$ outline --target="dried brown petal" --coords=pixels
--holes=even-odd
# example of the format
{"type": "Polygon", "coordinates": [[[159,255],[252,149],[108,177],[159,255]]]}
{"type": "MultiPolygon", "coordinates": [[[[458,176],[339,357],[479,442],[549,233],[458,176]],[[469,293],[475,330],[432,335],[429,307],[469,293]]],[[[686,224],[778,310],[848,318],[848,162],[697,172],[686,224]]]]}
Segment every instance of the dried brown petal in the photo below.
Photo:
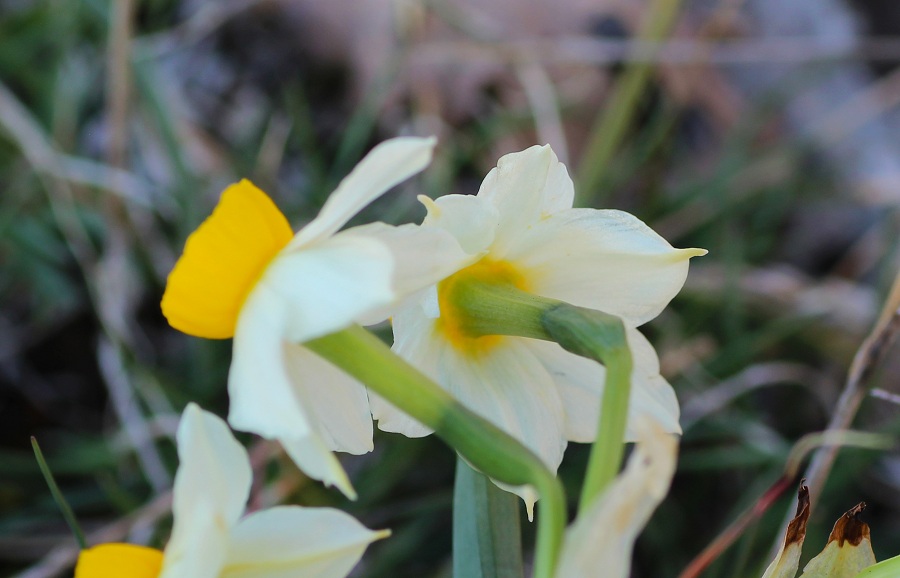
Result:
{"type": "Polygon", "coordinates": [[[782,549],[767,569],[762,578],[794,578],[798,568],[802,545],[806,535],[806,530],[810,512],[809,490],[802,479],[798,492],[798,502],[795,516],[788,525],[782,549]]]}
{"type": "Polygon", "coordinates": [[[800,578],[852,578],[862,570],[872,565],[876,562],[871,546],[869,526],[857,517],[865,509],[866,504],[861,502],[843,515],[835,524],[824,550],[807,564],[800,578]]]}

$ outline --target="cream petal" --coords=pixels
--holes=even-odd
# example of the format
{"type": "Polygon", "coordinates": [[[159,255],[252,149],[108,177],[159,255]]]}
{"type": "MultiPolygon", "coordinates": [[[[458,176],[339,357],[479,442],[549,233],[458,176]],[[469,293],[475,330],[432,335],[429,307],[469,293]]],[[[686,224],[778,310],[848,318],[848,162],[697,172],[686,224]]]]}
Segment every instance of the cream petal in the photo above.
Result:
{"type": "Polygon", "coordinates": [[[300,575],[306,578],[342,578],[347,576],[360,559],[369,544],[388,535],[389,531],[370,531],[348,514],[332,508],[307,508],[296,506],[280,506],[252,514],[243,519],[232,532],[232,544],[227,564],[220,578],[295,578],[300,575]]]}
{"type": "MultiPolygon", "coordinates": [[[[426,317],[420,303],[412,303],[394,315],[392,321],[395,338],[392,348],[393,352],[405,359],[425,374],[431,377],[437,374],[437,366],[438,360],[444,349],[444,343],[434,335],[434,319],[426,317]]],[[[433,431],[370,390],[369,395],[372,414],[377,421],[380,430],[404,435],[411,438],[429,436],[433,431]]]]}
{"type": "Polygon", "coordinates": [[[430,163],[433,149],[436,143],[436,138],[399,137],[382,142],[370,151],[342,181],[337,188],[329,197],[317,217],[299,232],[289,245],[291,249],[322,241],[336,232],[363,208],[396,185],[421,171],[430,163]]]}
{"type": "Polygon", "coordinates": [[[703,255],[707,251],[700,249],[675,249],[645,224],[630,214],[614,210],[572,209],[556,213],[534,225],[509,251],[506,258],[526,270],[533,292],[546,297],[559,299],[577,305],[601,310],[622,317],[628,325],[639,325],[655,317],[681,289],[687,274],[689,257],[703,255]]]}
{"type": "Polygon", "coordinates": [[[209,499],[196,503],[190,511],[176,516],[169,542],[165,548],[163,564],[158,578],[218,578],[227,558],[230,538],[229,533],[230,528],[218,521],[217,517],[220,513],[215,505],[209,499]]]}
{"type": "Polygon", "coordinates": [[[566,352],[556,343],[541,341],[532,341],[527,344],[532,352],[552,377],[558,390],[565,411],[565,436],[570,441],[585,443],[593,442],[596,437],[601,395],[605,376],[605,368],[595,361],[566,352]]]}
{"type": "Polygon", "coordinates": [[[373,448],[373,427],[365,386],[330,363],[302,346],[294,344],[284,344],[287,372],[296,396],[325,446],[331,450],[359,454],[370,452],[373,448]]]}
{"type": "Polygon", "coordinates": [[[634,441],[637,437],[636,423],[640,416],[648,416],[668,433],[680,434],[682,430],[679,423],[680,407],[673,388],[660,374],[659,359],[653,346],[639,330],[626,327],[626,334],[633,358],[632,389],[630,404],[634,408],[630,413],[629,423],[626,432],[626,441],[634,441]]]}
{"type": "Polygon", "coordinates": [[[234,339],[232,363],[229,371],[228,384],[230,402],[229,421],[235,429],[252,432],[269,439],[278,439],[300,469],[312,478],[337,487],[349,497],[354,498],[355,494],[343,469],[328,447],[319,437],[317,426],[311,419],[302,397],[292,381],[289,368],[289,351],[292,346],[286,343],[283,336],[289,317],[286,313],[287,306],[277,294],[257,288],[248,297],[239,317],[234,339]]]}
{"type": "Polygon", "coordinates": [[[445,343],[443,355],[438,358],[437,375],[431,376],[464,405],[511,435],[537,454],[551,471],[555,471],[561,461],[566,444],[564,433],[564,409],[552,379],[540,363],[529,351],[522,338],[503,338],[502,342],[475,358],[460,353],[451,345],[445,343]]]}
{"type": "Polygon", "coordinates": [[[283,437],[278,439],[288,455],[305,474],[314,479],[321,481],[327,486],[336,486],[348,499],[355,500],[357,495],[345,471],[336,457],[317,434],[312,433],[303,437],[283,437]]]}
{"type": "Polygon", "coordinates": [[[534,487],[528,485],[524,486],[513,486],[491,479],[494,484],[505,491],[515,494],[523,500],[525,506],[527,518],[530,522],[534,522],[534,507],[539,498],[539,494],[534,487]]]}
{"type": "MultiPolygon", "coordinates": [[[[528,346],[554,380],[565,410],[565,430],[568,441],[591,443],[596,437],[605,373],[605,368],[596,362],[567,352],[555,343],[539,341],[529,341],[528,346]]],[[[634,441],[636,437],[635,423],[643,416],[650,416],[669,433],[680,433],[679,417],[680,409],[673,389],[659,373],[659,361],[651,344],[637,329],[626,329],[633,358],[632,386],[629,410],[629,418],[625,434],[626,441],[634,441]]]]}
{"type": "Polygon", "coordinates": [[[232,359],[228,377],[228,388],[230,400],[229,422],[235,429],[252,432],[269,439],[284,437],[300,437],[312,434],[312,425],[294,392],[293,385],[287,372],[284,342],[285,326],[288,320],[287,305],[280,295],[263,286],[250,293],[243,306],[235,330],[232,359]]]}
{"type": "Polygon", "coordinates": [[[478,197],[488,201],[496,207],[500,216],[499,225],[491,252],[496,259],[505,258],[507,252],[528,229],[532,225],[552,214],[572,207],[574,196],[574,187],[565,167],[548,145],[531,147],[523,151],[505,155],[498,162],[497,167],[488,174],[478,193],[478,197]]]}
{"type": "Polygon", "coordinates": [[[268,267],[248,299],[261,292],[277,297],[285,306],[284,338],[292,342],[304,342],[345,328],[357,320],[393,302],[395,294],[392,288],[394,261],[389,248],[382,243],[370,237],[339,235],[300,251],[284,251],[268,267]]]}
{"type": "Polygon", "coordinates": [[[428,212],[422,226],[431,226],[441,228],[452,234],[465,252],[474,256],[479,256],[486,252],[494,240],[497,227],[500,220],[500,215],[496,207],[485,199],[469,195],[445,195],[435,200],[419,195],[419,199],[425,206],[428,212]]]}
{"type": "Polygon", "coordinates": [[[403,307],[403,299],[417,299],[419,292],[472,263],[478,257],[469,255],[462,250],[458,242],[449,232],[437,227],[412,225],[392,226],[380,222],[352,228],[338,234],[335,238],[354,237],[374,239],[390,249],[394,263],[392,287],[396,297],[395,302],[385,307],[370,312],[356,320],[363,325],[370,325],[386,320],[397,307],[403,307]]]}
{"type": "Polygon", "coordinates": [[[556,578],[579,578],[596,575],[597,568],[603,568],[603,576],[610,578],[627,578],[629,574],[634,541],[668,491],[675,468],[677,448],[677,441],[657,424],[648,419],[638,423],[638,444],[628,461],[626,468],[606,491],[580,515],[567,531],[560,557],[560,565],[556,573],[556,578]]]}
{"type": "MultiPolygon", "coordinates": [[[[506,338],[493,349],[475,359],[459,352],[441,336],[435,333],[435,320],[427,316],[421,304],[414,304],[400,312],[393,318],[395,338],[394,351],[439,384],[464,405],[504,430],[537,454],[552,471],[556,471],[566,446],[564,431],[564,410],[552,378],[529,350],[524,339],[506,338]]],[[[415,437],[429,434],[428,430],[377,396],[370,395],[373,414],[380,429],[415,437]]],[[[530,515],[537,496],[533,489],[527,486],[516,487],[497,485],[524,498],[530,515]]]]}
{"type": "Polygon", "coordinates": [[[228,552],[228,532],[237,522],[243,511],[249,494],[252,474],[247,455],[244,449],[234,438],[224,421],[191,403],[186,408],[177,432],[178,452],[180,464],[176,475],[173,496],[174,529],[165,552],[162,578],[179,578],[187,576],[198,578],[216,578],[228,552]]]}
{"type": "MultiPolygon", "coordinates": [[[[561,462],[565,447],[563,407],[549,375],[518,339],[510,338],[479,359],[473,360],[455,351],[452,346],[434,333],[434,320],[426,317],[420,308],[411,307],[394,317],[395,338],[394,351],[447,390],[465,406],[507,432],[537,454],[554,473],[561,462]]],[[[430,434],[431,430],[420,424],[381,398],[370,393],[373,414],[380,430],[401,433],[409,437],[419,437],[430,434]]],[[[533,508],[538,496],[531,486],[511,486],[492,480],[498,487],[522,497],[530,520],[533,515],[533,508]]]]}

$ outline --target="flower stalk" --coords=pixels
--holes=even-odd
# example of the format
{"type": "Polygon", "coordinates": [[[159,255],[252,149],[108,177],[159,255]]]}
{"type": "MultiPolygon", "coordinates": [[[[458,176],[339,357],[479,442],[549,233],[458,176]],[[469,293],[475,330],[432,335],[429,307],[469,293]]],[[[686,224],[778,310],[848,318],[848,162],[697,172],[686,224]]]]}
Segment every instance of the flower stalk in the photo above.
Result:
{"type": "Polygon", "coordinates": [[[507,335],[553,341],[571,353],[597,361],[606,367],[606,382],[604,387],[596,440],[593,446],[579,504],[579,511],[584,511],[594,499],[603,492],[619,471],[623,456],[625,430],[627,423],[633,363],[622,320],[613,315],[530,294],[511,285],[471,280],[454,288],[453,306],[465,314],[460,316],[460,326],[472,336],[507,335]]]}
{"type": "Polygon", "coordinates": [[[303,343],[308,348],[366,385],[393,404],[431,429],[476,468],[492,478],[510,485],[530,485],[536,488],[541,498],[542,512],[539,517],[535,567],[535,578],[553,578],[566,520],[565,497],[561,486],[556,478],[535,455],[506,433],[466,408],[422,373],[391,352],[389,347],[378,338],[359,326],[352,327],[303,343]]]}
{"type": "Polygon", "coordinates": [[[579,503],[579,512],[585,511],[594,499],[602,493],[615,478],[622,462],[631,386],[632,358],[621,319],[603,312],[562,304],[546,311],[542,317],[544,325],[551,337],[565,349],[575,354],[596,360],[606,366],[606,381],[604,386],[596,440],[593,445],[579,503]]]}

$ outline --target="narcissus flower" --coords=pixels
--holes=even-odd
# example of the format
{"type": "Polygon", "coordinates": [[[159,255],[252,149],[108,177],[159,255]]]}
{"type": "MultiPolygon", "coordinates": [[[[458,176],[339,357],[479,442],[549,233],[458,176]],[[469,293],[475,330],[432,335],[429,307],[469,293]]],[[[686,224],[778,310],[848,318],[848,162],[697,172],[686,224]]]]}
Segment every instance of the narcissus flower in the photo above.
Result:
{"type": "Polygon", "coordinates": [[[342,578],[350,572],[371,542],[386,537],[390,532],[368,530],[347,514],[331,508],[276,507],[242,517],[250,491],[252,472],[246,452],[234,438],[224,421],[192,404],[186,408],[177,434],[180,465],[176,476],[173,497],[173,531],[165,551],[126,544],[104,544],[81,551],[75,574],[76,578],[274,578],[301,575],[308,578],[342,578]]]}
{"type": "Polygon", "coordinates": [[[184,252],[170,274],[161,308],[172,326],[188,334],[209,338],[235,338],[228,383],[231,402],[228,422],[235,428],[279,440],[298,466],[310,476],[340,488],[351,499],[356,494],[332,450],[360,454],[372,450],[372,421],[365,389],[299,344],[376,316],[401,293],[418,289],[448,273],[439,267],[425,266],[414,269],[395,266],[395,259],[419,264],[428,253],[437,256],[436,264],[457,262],[443,251],[462,254],[457,246],[440,235],[414,227],[389,227],[380,223],[336,232],[362,208],[400,182],[422,170],[429,163],[435,139],[395,138],[376,146],[340,184],[314,220],[294,235],[285,217],[264,193],[246,180],[226,188],[211,216],[187,239],[184,252]]]}
{"type": "MultiPolygon", "coordinates": [[[[461,287],[472,282],[510,286],[529,293],[616,315],[623,319],[634,361],[627,439],[634,440],[633,419],[648,414],[670,432],[679,432],[677,400],[669,384],[660,375],[656,351],[635,328],[656,316],[679,291],[687,275],[689,258],[707,253],[701,249],[675,249],[637,218],[617,210],[572,209],[574,186],[566,171],[549,146],[536,147],[504,156],[486,178],[476,196],[448,195],[434,201],[421,197],[428,213],[421,228],[440,228],[452,234],[471,259],[447,277],[409,301],[393,315],[394,350],[449,391],[464,404],[523,442],[556,471],[568,441],[591,442],[595,439],[605,370],[601,365],[569,353],[554,343],[523,338],[491,335],[474,337],[466,333],[457,300],[461,287]]],[[[380,429],[413,437],[430,434],[429,430],[373,394],[371,404],[380,429]]],[[[530,508],[535,497],[529,488],[516,489],[530,508]]]]}
{"type": "Polygon", "coordinates": [[[677,440],[650,418],[643,417],[637,421],[635,432],[638,442],[624,470],[603,494],[598,497],[575,521],[566,532],[556,578],[579,578],[596,575],[600,567],[605,578],[627,578],[630,574],[631,559],[635,540],[649,520],[653,512],[666,496],[675,470],[677,449],[677,440]]]}

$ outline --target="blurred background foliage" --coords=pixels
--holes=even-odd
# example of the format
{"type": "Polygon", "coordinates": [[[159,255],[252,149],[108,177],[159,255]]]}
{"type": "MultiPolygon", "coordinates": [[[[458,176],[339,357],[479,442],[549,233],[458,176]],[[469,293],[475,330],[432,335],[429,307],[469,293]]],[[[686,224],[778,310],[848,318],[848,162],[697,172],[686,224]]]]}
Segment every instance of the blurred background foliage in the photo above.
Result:
{"type": "MultiPolygon", "coordinates": [[[[167,327],[158,306],[165,279],[189,232],[209,213],[224,185],[246,176],[270,193],[297,228],[312,217],[339,180],[374,143],[397,134],[439,135],[437,156],[426,173],[380,200],[359,218],[397,223],[422,219],[414,194],[472,193],[501,154],[549,141],[575,178],[581,206],[622,208],[639,216],[676,246],[705,246],[711,254],[695,261],[685,290],[661,316],[645,327],[682,402],[684,435],[674,488],[637,545],[634,577],[673,577],[779,476],[795,440],[828,424],[854,352],[870,329],[898,270],[898,205],[900,201],[900,8],[888,0],[851,5],[839,0],[653,0],[365,0],[0,0],[0,573],[32,578],[69,574],[75,546],[30,454],[29,435],[37,436],[79,518],[94,541],[125,540],[162,546],[170,526],[168,492],[176,464],[172,439],[181,409],[191,399],[223,415],[230,344],[189,338],[167,327]],[[637,38],[655,33],[672,32],[660,49],[637,38]],[[663,10],[678,11],[669,24],[663,10]]],[[[377,433],[375,452],[343,460],[361,496],[355,504],[301,476],[273,445],[245,435],[258,477],[252,507],[286,502],[344,507],[372,528],[390,527],[394,536],[370,549],[354,576],[449,576],[453,454],[439,442],[377,433]]],[[[896,452],[845,449],[810,520],[806,559],[822,548],[834,519],[863,499],[879,560],[900,553],[900,457],[896,452]]],[[[717,560],[705,577],[760,576],[792,498],[787,495],[717,560]]],[[[855,427],[895,435],[900,429],[900,407],[884,398],[900,388],[896,350],[871,380],[880,395],[864,401],[855,427]]],[[[588,448],[572,443],[559,474],[575,497],[588,448]]]]}

